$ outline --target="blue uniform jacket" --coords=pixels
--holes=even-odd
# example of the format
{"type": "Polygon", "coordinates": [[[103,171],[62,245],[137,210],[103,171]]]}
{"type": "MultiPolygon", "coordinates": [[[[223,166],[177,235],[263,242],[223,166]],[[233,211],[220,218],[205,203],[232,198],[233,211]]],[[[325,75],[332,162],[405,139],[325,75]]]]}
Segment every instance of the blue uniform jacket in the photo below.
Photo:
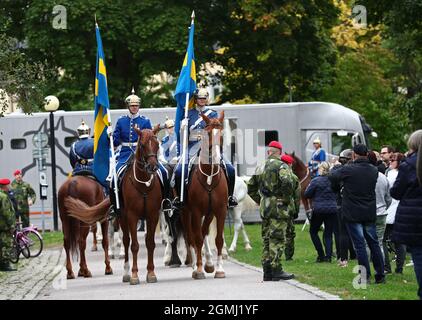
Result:
{"type": "Polygon", "coordinates": [[[79,173],[83,171],[92,173],[93,158],[94,158],[93,152],[94,146],[94,142],[92,138],[83,138],[78,141],[74,142],[71,146],[70,153],[70,162],[73,169],[73,174],[79,173]]]}
{"type": "Polygon", "coordinates": [[[173,158],[177,157],[177,140],[175,134],[171,135],[167,135],[161,140],[160,151],[161,154],[166,162],[170,162],[173,158]]]}
{"type": "Polygon", "coordinates": [[[135,152],[138,138],[138,135],[134,129],[135,125],[141,130],[144,129],[152,129],[151,121],[147,118],[138,114],[138,115],[132,117],[128,115],[120,117],[117,122],[116,126],[113,133],[114,147],[122,146],[120,150],[116,155],[117,161],[117,169],[126,162],[132,153],[135,152]]]}

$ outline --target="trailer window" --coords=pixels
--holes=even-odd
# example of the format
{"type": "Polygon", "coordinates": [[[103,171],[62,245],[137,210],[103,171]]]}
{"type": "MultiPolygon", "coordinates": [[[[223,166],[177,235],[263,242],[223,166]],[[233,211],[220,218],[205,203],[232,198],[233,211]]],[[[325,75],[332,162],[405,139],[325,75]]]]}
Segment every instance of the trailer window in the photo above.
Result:
{"type": "Polygon", "coordinates": [[[349,132],[344,136],[340,136],[336,133],[332,133],[331,142],[332,142],[332,146],[331,150],[333,155],[339,155],[341,151],[352,148],[352,139],[353,133],[349,132]]]}
{"type": "Polygon", "coordinates": [[[3,142],[4,141],[0,140],[0,150],[4,149],[3,148],[3,142]]]}
{"type": "Polygon", "coordinates": [[[271,130],[267,131],[259,131],[258,134],[258,144],[261,146],[268,146],[271,141],[278,141],[278,131],[274,130],[271,130]]]}
{"type": "Polygon", "coordinates": [[[24,139],[12,139],[11,142],[11,149],[26,149],[26,140],[24,139]]]}
{"type": "Polygon", "coordinates": [[[71,147],[71,146],[73,143],[74,142],[78,140],[78,138],[74,136],[70,136],[72,137],[65,137],[64,142],[65,140],[65,146],[67,147],[71,147]]]}

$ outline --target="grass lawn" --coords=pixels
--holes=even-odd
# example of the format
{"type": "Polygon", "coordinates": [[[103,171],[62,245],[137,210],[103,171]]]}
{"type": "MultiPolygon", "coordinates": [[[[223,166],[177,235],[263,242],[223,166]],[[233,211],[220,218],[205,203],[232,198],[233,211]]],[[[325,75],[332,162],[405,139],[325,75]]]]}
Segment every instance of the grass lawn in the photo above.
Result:
{"type": "Polygon", "coordinates": [[[63,246],[63,233],[60,231],[55,231],[47,232],[47,231],[42,234],[44,246],[44,248],[54,248],[63,246]]]}
{"type": "MultiPolygon", "coordinates": [[[[303,225],[296,225],[295,253],[293,261],[284,261],[283,266],[286,271],[294,273],[298,281],[317,287],[327,292],[338,295],[343,299],[393,300],[417,300],[417,286],[416,279],[413,267],[404,267],[403,275],[392,274],[387,276],[385,284],[378,285],[370,284],[364,289],[355,289],[353,286],[353,281],[357,274],[352,271],[357,264],[356,260],[350,261],[347,268],[342,268],[338,267],[336,262],[331,263],[315,263],[317,255],[310,238],[308,225],[303,232],[301,230],[303,225]]],[[[262,249],[261,234],[261,224],[254,225],[245,225],[247,233],[251,241],[252,251],[246,252],[243,247],[243,237],[239,235],[237,247],[237,252],[231,255],[235,259],[261,268],[261,253],[262,249]]],[[[226,245],[230,246],[233,236],[233,231],[226,227],[225,232],[226,245]]],[[[393,271],[396,264],[392,261],[392,265],[393,271]]],[[[371,271],[373,275],[373,267],[371,263],[371,271]]]]}

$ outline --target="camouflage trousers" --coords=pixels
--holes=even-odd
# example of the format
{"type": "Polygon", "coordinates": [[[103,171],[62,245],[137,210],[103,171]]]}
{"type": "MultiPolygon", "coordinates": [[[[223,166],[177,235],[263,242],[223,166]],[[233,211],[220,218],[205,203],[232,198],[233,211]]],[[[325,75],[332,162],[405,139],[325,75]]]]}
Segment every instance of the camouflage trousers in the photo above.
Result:
{"type": "Polygon", "coordinates": [[[30,220],[29,215],[29,211],[25,212],[18,213],[21,218],[22,226],[23,228],[28,227],[29,227],[30,220]]]}
{"type": "Polygon", "coordinates": [[[282,270],[282,265],[281,261],[284,249],[285,249],[286,233],[288,218],[287,208],[275,206],[271,208],[267,207],[266,214],[261,213],[262,223],[262,239],[263,243],[262,262],[263,265],[270,263],[273,270],[282,270]]]}
{"type": "Polygon", "coordinates": [[[12,241],[12,236],[10,232],[6,231],[0,231],[0,264],[4,264],[9,262],[10,255],[12,247],[13,242],[12,241]]]}
{"type": "Polygon", "coordinates": [[[294,240],[296,235],[295,231],[294,218],[290,217],[287,222],[286,235],[285,254],[286,260],[290,260],[293,258],[295,247],[294,240]]]}

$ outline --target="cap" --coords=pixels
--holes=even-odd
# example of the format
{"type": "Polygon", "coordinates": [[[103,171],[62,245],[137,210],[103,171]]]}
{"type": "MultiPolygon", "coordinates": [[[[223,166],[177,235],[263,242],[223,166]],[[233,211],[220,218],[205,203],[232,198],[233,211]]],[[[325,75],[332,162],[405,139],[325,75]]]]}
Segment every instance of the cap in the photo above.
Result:
{"type": "Polygon", "coordinates": [[[368,154],[368,150],[366,146],[367,145],[361,144],[356,144],[353,148],[353,152],[358,155],[363,156],[367,156],[368,154]]]}
{"type": "Polygon", "coordinates": [[[18,169],[14,171],[13,175],[15,176],[21,174],[22,174],[21,170],[18,169]]]}
{"type": "Polygon", "coordinates": [[[281,160],[287,164],[290,165],[294,162],[293,156],[292,158],[290,155],[284,154],[281,156],[281,160]]]}
{"type": "Polygon", "coordinates": [[[282,150],[282,144],[280,142],[276,141],[271,141],[269,145],[268,146],[270,147],[277,148],[281,150],[282,150]]]}
{"type": "Polygon", "coordinates": [[[342,151],[341,151],[339,155],[340,158],[344,158],[351,159],[352,157],[352,151],[353,153],[352,149],[346,149],[342,151]]]}
{"type": "Polygon", "coordinates": [[[10,180],[6,178],[2,179],[0,179],[0,185],[6,185],[10,184],[10,180]]]}

